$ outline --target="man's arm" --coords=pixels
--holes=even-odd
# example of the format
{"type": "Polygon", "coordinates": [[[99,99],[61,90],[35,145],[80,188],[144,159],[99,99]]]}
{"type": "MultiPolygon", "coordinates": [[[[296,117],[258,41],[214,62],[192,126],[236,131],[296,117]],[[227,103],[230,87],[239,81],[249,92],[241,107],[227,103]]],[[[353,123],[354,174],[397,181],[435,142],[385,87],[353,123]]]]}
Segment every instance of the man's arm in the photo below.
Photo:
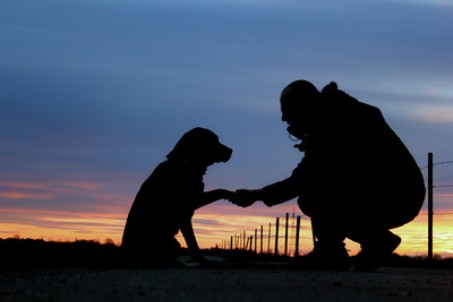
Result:
{"type": "Polygon", "coordinates": [[[268,207],[275,205],[280,204],[296,197],[299,195],[295,181],[294,177],[290,177],[286,179],[267,186],[261,189],[262,192],[260,200],[262,200],[268,207]]]}
{"type": "Polygon", "coordinates": [[[298,175],[297,177],[299,167],[297,167],[289,178],[283,180],[264,187],[260,189],[251,190],[245,189],[241,189],[236,191],[234,196],[230,200],[232,203],[242,207],[247,207],[251,205],[256,201],[261,200],[265,204],[270,207],[287,201],[298,196],[299,195],[298,184],[298,175]]]}

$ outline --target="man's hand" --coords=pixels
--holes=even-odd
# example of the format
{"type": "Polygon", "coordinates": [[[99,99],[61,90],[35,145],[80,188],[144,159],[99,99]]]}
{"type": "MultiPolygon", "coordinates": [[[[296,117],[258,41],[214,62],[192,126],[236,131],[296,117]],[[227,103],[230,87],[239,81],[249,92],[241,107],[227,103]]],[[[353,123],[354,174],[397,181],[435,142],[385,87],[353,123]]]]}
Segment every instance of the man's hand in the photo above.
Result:
{"type": "Polygon", "coordinates": [[[245,208],[251,205],[256,201],[259,199],[259,194],[260,190],[256,190],[238,189],[240,190],[236,190],[234,195],[229,200],[234,204],[245,208]]]}

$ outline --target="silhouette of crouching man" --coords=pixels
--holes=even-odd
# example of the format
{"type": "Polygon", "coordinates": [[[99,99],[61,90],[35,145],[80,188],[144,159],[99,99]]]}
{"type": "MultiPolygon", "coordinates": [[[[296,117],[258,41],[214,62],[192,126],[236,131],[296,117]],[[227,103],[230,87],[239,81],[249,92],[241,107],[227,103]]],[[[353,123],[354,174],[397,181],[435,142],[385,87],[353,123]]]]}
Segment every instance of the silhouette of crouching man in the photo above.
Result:
{"type": "Polygon", "coordinates": [[[361,252],[355,257],[354,268],[359,271],[372,271],[380,267],[388,256],[399,246],[401,239],[389,230],[412,221],[418,214],[425,198],[425,189],[423,177],[414,159],[403,143],[389,126],[378,108],[360,102],[337,88],[336,84],[332,82],[319,92],[313,84],[304,80],[298,80],[288,85],[283,91],[280,98],[282,118],[288,125],[287,131],[301,142],[295,146],[305,154],[300,163],[288,178],[257,190],[237,190],[232,202],[243,207],[248,206],[261,199],[267,206],[273,206],[297,197],[300,210],[311,218],[316,242],[313,252],[299,260],[299,265],[303,268],[334,270],[349,270],[352,264],[343,242],[346,237],[361,244],[361,252]]]}

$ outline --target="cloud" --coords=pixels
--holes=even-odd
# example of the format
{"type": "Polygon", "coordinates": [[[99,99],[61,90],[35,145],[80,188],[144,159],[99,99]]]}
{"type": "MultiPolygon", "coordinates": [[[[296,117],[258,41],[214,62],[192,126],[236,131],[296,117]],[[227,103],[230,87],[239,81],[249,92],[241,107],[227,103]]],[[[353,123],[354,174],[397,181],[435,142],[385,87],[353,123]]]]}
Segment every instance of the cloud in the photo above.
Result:
{"type": "MultiPolygon", "coordinates": [[[[453,5],[453,3],[449,0],[399,0],[395,2],[400,2],[401,2],[409,4],[414,4],[431,5],[445,7],[452,7],[453,5]]],[[[386,0],[389,2],[394,2],[396,1],[394,0],[386,0]]]]}
{"type": "MultiPolygon", "coordinates": [[[[102,179],[89,181],[87,180],[71,179],[71,177],[35,180],[31,181],[18,177],[14,179],[0,182],[0,206],[17,209],[18,213],[22,211],[27,212],[27,209],[37,209],[50,212],[55,211],[83,213],[94,214],[103,215],[103,213],[119,213],[125,217],[131,204],[138,184],[133,183],[130,188],[125,190],[127,181],[122,179],[117,182],[110,178],[108,180],[102,179]]],[[[29,173],[26,178],[34,178],[29,173]]]]}
{"type": "Polygon", "coordinates": [[[414,117],[425,123],[436,123],[443,124],[447,123],[448,124],[453,123],[453,106],[445,105],[424,105],[426,106],[421,106],[414,110],[414,117]]]}

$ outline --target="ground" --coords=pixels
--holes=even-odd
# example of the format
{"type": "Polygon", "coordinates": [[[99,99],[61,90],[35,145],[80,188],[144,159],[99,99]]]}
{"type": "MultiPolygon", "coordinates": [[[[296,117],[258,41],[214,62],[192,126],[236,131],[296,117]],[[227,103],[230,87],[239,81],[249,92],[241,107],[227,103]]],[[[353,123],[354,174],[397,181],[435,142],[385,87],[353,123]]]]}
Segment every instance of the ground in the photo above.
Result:
{"type": "Polygon", "coordinates": [[[13,301],[185,301],[338,301],[427,301],[432,302],[453,301],[453,270],[443,269],[432,269],[387,267],[371,273],[355,272],[330,272],[300,271],[278,268],[236,268],[193,268],[132,270],[128,269],[103,271],[81,268],[25,271],[19,272],[0,272],[0,302],[13,301]]]}

